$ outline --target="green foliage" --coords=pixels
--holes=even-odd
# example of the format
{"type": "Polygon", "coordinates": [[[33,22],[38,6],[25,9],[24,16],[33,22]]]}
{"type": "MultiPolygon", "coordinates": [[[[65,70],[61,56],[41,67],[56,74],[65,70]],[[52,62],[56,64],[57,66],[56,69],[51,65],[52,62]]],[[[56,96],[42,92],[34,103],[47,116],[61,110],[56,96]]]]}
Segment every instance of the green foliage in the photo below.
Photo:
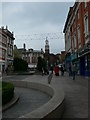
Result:
{"type": "Polygon", "coordinates": [[[38,56],[38,60],[37,69],[40,71],[42,71],[42,66],[45,70],[46,65],[45,60],[43,58],[39,57],[38,56]]]}
{"type": "Polygon", "coordinates": [[[20,58],[14,58],[14,64],[13,62],[14,67],[14,71],[27,71],[28,65],[28,63],[24,60],[23,60],[20,58]]]}
{"type": "Polygon", "coordinates": [[[2,82],[2,103],[3,105],[7,103],[13,98],[14,92],[14,88],[13,84],[5,82],[2,82]]]}
{"type": "Polygon", "coordinates": [[[14,51],[14,58],[21,58],[20,52],[16,49],[14,51]]]}

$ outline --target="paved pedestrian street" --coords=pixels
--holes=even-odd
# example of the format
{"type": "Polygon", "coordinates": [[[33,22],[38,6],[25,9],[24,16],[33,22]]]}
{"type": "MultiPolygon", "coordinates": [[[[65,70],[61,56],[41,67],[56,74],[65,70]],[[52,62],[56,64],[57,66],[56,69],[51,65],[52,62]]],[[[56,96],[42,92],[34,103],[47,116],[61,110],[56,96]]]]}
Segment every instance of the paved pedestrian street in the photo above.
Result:
{"type": "MultiPolygon", "coordinates": [[[[60,76],[55,76],[53,73],[53,77],[51,81],[50,86],[55,87],[57,89],[61,87],[63,88],[65,95],[65,110],[63,115],[62,118],[88,118],[88,78],[83,77],[79,76],[76,76],[75,80],[73,80],[71,76],[68,75],[68,73],[65,73],[64,76],[58,75],[60,76]]],[[[48,77],[47,75],[41,76],[43,75],[33,75],[29,76],[25,76],[27,77],[20,76],[22,77],[18,76],[14,76],[14,81],[16,77],[16,80],[19,80],[19,78],[21,78],[20,80],[23,81],[21,80],[25,81],[29,81],[38,82],[45,84],[48,84],[48,77]]],[[[12,80],[12,78],[13,77],[9,76],[9,80],[12,80]]],[[[2,79],[6,80],[5,79],[7,80],[6,76],[5,78],[2,79]]]]}
{"type": "Polygon", "coordinates": [[[88,118],[88,79],[84,79],[83,77],[79,77],[77,76],[75,80],[72,80],[72,77],[68,77],[68,76],[66,73],[64,77],[62,77],[60,76],[56,78],[55,75],[52,81],[52,83],[53,85],[56,81],[56,83],[58,86],[58,87],[62,86],[65,93],[65,111],[63,115],[63,118],[88,118]]]}
{"type": "Polygon", "coordinates": [[[17,118],[24,115],[25,114],[29,113],[30,112],[31,112],[37,108],[41,106],[50,100],[52,98],[50,96],[42,92],[31,89],[24,88],[20,88],[16,87],[15,90],[17,94],[18,94],[20,98],[18,102],[12,107],[4,112],[3,113],[3,118],[17,118]]]}

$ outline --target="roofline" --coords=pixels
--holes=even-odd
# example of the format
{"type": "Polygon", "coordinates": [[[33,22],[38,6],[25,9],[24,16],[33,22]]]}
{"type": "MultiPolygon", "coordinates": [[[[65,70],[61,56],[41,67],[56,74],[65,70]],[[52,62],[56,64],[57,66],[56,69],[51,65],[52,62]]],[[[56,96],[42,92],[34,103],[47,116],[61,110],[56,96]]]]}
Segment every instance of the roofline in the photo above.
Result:
{"type": "Polygon", "coordinates": [[[72,7],[70,7],[69,10],[67,17],[64,28],[63,33],[65,33],[66,28],[69,20],[70,18],[70,10],[74,8],[72,7]]]}

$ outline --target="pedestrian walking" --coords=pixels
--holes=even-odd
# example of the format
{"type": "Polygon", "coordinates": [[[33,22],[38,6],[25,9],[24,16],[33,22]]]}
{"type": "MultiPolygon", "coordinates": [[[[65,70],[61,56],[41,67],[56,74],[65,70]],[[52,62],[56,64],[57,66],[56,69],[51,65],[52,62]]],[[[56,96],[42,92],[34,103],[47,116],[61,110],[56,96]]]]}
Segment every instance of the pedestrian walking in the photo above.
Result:
{"type": "Polygon", "coordinates": [[[69,75],[70,77],[72,73],[71,66],[72,65],[69,65],[69,75]]]}
{"type": "Polygon", "coordinates": [[[63,73],[63,77],[64,75],[64,65],[62,71],[63,73]]]}
{"type": "Polygon", "coordinates": [[[73,80],[75,80],[75,64],[73,62],[72,66],[72,70],[73,76],[73,80]]]}
{"type": "Polygon", "coordinates": [[[51,71],[53,75],[53,65],[51,63],[51,71]]]}
{"type": "Polygon", "coordinates": [[[61,76],[63,76],[64,72],[63,66],[61,64],[61,76]]]}

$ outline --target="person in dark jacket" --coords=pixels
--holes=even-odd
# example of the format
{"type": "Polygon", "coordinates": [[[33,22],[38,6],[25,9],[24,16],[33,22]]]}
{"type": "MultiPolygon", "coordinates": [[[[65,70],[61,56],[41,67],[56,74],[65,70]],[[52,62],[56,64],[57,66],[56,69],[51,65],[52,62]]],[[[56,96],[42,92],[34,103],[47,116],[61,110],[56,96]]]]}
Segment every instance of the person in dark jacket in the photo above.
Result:
{"type": "Polygon", "coordinates": [[[51,63],[51,71],[53,75],[53,65],[51,63]]]}
{"type": "Polygon", "coordinates": [[[75,64],[73,62],[72,67],[72,68],[73,80],[75,80],[75,64]]]}
{"type": "Polygon", "coordinates": [[[71,65],[69,65],[69,76],[73,75],[72,74],[71,65]]]}
{"type": "Polygon", "coordinates": [[[62,64],[61,67],[61,76],[63,76],[64,72],[62,64]]]}

